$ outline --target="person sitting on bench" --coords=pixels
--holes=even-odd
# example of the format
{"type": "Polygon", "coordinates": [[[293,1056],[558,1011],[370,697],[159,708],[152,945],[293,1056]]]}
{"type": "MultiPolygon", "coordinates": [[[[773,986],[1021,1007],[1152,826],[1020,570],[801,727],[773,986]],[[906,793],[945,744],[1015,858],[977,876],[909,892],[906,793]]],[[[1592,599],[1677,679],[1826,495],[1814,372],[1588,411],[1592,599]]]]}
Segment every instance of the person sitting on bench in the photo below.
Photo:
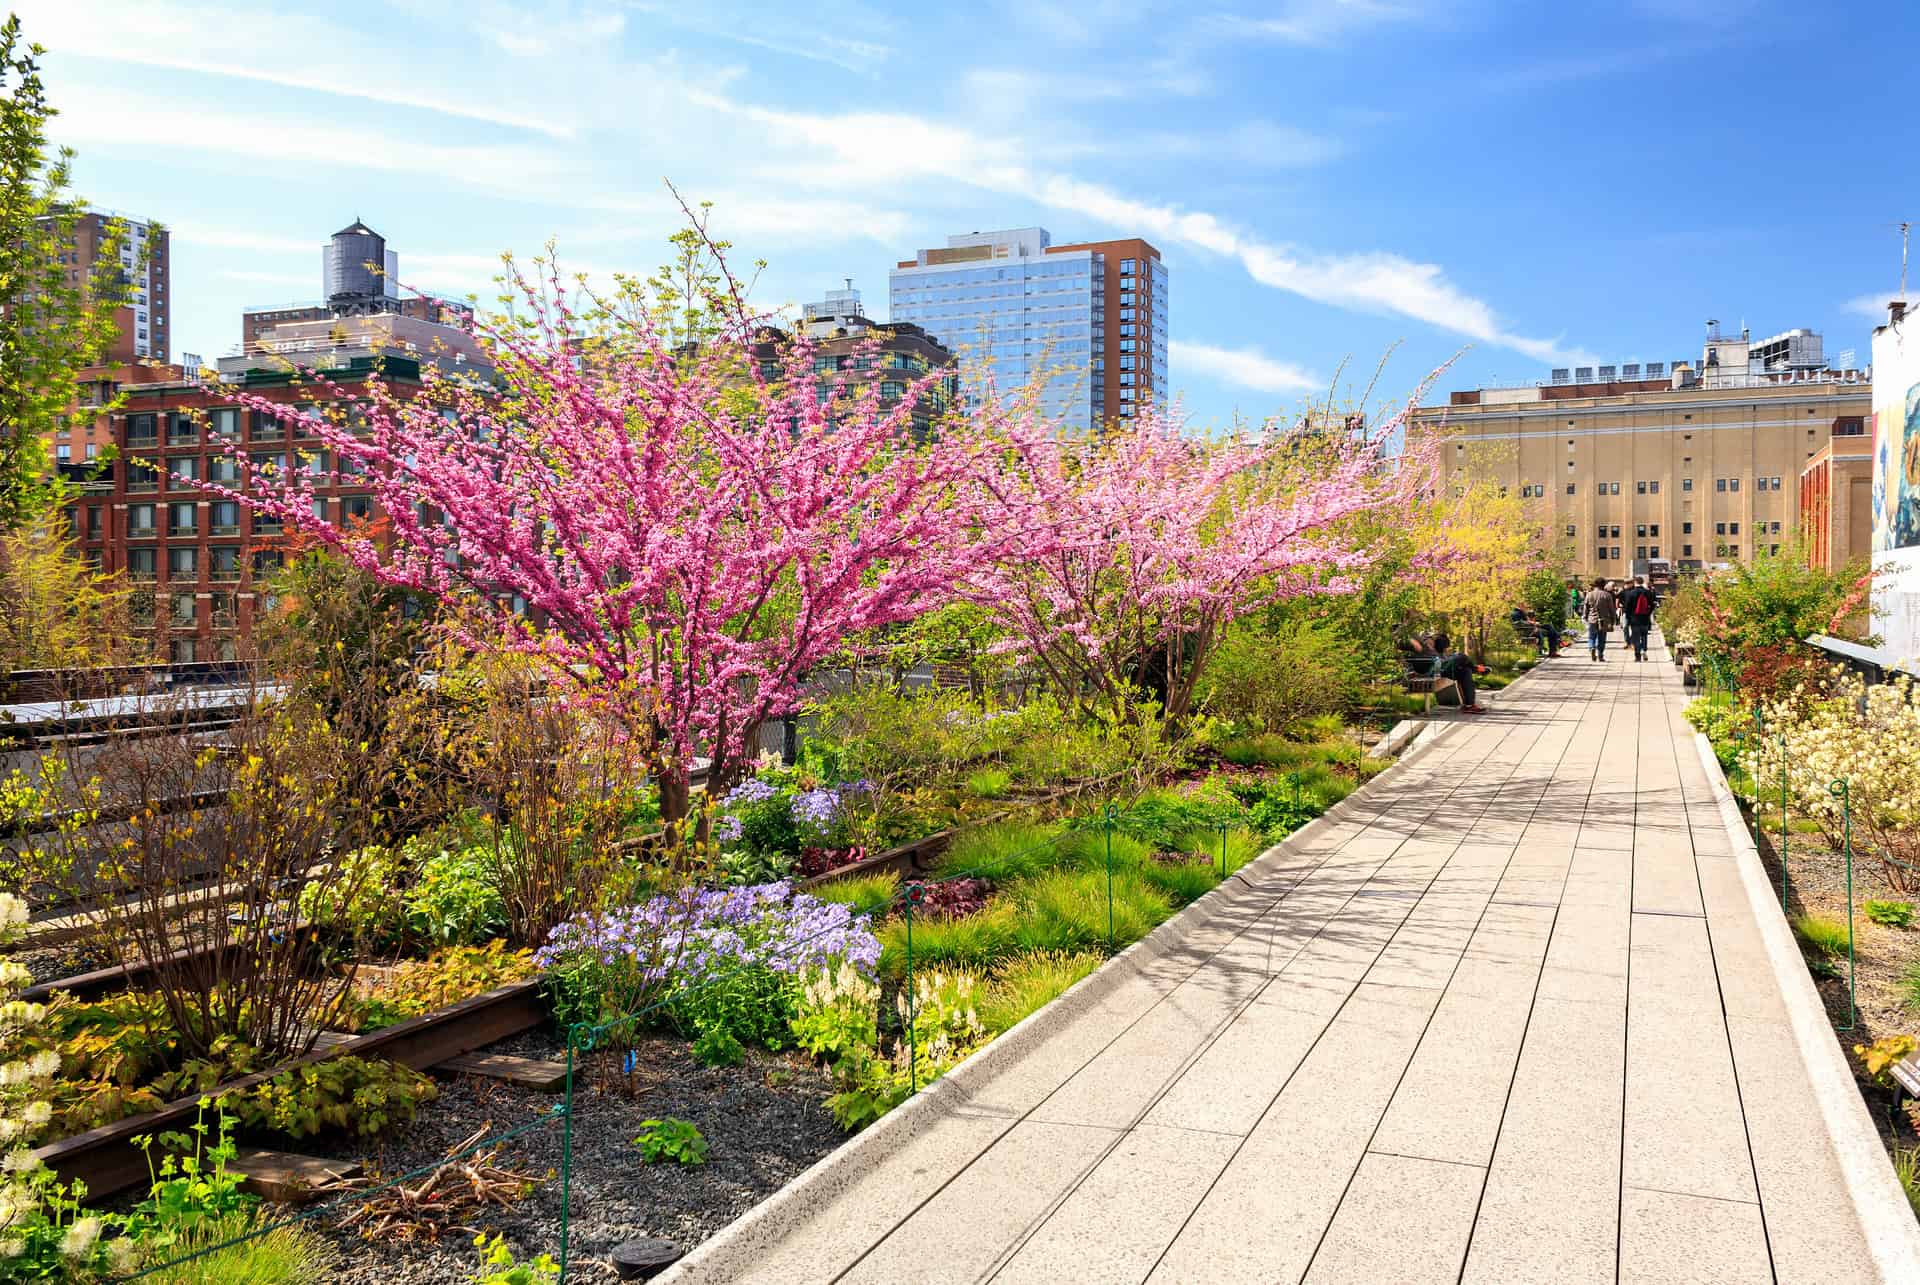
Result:
{"type": "Polygon", "coordinates": [[[1436,659],[1431,672],[1436,676],[1452,680],[1458,688],[1461,712],[1477,714],[1486,712],[1485,707],[1478,704],[1473,679],[1476,672],[1484,672],[1484,667],[1476,666],[1466,654],[1451,652],[1449,636],[1443,632],[1434,634],[1431,645],[1436,659]]]}

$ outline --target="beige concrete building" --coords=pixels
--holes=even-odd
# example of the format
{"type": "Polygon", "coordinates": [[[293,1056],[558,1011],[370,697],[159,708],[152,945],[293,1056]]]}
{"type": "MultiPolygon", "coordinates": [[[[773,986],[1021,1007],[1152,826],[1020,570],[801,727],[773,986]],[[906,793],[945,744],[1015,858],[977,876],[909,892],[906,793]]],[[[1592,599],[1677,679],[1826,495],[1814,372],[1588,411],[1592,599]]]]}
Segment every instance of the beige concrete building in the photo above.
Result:
{"type": "Polygon", "coordinates": [[[1583,575],[1625,576],[1635,560],[1667,560],[1684,572],[1780,549],[1792,541],[1799,526],[1801,479],[1811,461],[1835,439],[1865,438],[1871,391],[1870,372],[1827,368],[1818,335],[1801,329],[1763,340],[1726,334],[1712,323],[1700,361],[1585,367],[1554,371],[1552,381],[1531,386],[1454,392],[1447,405],[1420,411],[1417,423],[1445,426],[1447,473],[1490,476],[1538,505],[1542,543],[1572,548],[1574,570],[1583,575]]]}

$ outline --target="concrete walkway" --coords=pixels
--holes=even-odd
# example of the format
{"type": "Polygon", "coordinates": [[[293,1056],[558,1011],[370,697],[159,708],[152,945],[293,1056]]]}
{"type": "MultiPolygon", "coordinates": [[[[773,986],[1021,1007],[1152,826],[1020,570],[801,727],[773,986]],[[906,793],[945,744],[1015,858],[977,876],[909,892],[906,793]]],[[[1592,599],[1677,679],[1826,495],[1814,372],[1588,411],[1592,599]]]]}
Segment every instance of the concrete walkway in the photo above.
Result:
{"type": "Polygon", "coordinates": [[[673,1280],[799,1282],[1714,1282],[1902,1280],[1917,1238],[1882,1157],[1861,1151],[1864,1111],[1810,1024],[1781,965],[1742,835],[1730,834],[1685,720],[1677,671],[1663,656],[1639,665],[1623,652],[1598,666],[1580,651],[1545,665],[1500,697],[1493,713],[1452,727],[1324,824],[1259,863],[1152,949],[1091,983],[828,1161],[682,1265],[673,1280]]]}

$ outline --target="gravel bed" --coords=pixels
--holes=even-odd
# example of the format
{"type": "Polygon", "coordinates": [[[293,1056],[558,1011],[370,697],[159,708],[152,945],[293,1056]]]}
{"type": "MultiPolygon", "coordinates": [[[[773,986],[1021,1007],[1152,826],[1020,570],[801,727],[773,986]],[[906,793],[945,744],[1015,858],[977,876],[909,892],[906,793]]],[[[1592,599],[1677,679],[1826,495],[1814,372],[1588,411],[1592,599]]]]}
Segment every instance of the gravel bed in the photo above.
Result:
{"type": "Polygon", "coordinates": [[[72,977],[107,966],[111,961],[104,953],[89,946],[84,938],[68,942],[40,947],[24,945],[7,952],[7,957],[27,968],[35,985],[72,977]]]}
{"type": "MultiPolygon", "coordinates": [[[[688,1252],[846,1140],[824,1106],[830,1083],[806,1061],[752,1050],[740,1067],[705,1068],[691,1058],[684,1041],[651,1037],[641,1044],[633,1076],[584,1076],[575,1093],[569,1283],[617,1280],[607,1258],[615,1244],[638,1237],[664,1237],[688,1252]],[[709,1160],[700,1167],[642,1163],[633,1140],[646,1119],[670,1116],[692,1120],[711,1146],[709,1160]]],[[[421,1110],[414,1123],[371,1146],[317,1143],[295,1148],[307,1154],[360,1159],[371,1173],[392,1177],[428,1166],[487,1122],[499,1133],[548,1114],[561,1097],[475,1077],[441,1078],[441,1096],[421,1110]]],[[[352,1285],[423,1285],[465,1281],[477,1262],[470,1231],[450,1229],[436,1241],[367,1240],[321,1216],[315,1220],[341,1248],[341,1260],[330,1279],[352,1285]]],[[[497,1163],[552,1178],[509,1209],[491,1208],[472,1216],[476,1229],[502,1234],[523,1260],[543,1252],[559,1255],[562,1131],[557,1122],[510,1142],[497,1163]]],[[[547,1031],[492,1045],[488,1052],[564,1061],[564,1044],[547,1031]]]]}

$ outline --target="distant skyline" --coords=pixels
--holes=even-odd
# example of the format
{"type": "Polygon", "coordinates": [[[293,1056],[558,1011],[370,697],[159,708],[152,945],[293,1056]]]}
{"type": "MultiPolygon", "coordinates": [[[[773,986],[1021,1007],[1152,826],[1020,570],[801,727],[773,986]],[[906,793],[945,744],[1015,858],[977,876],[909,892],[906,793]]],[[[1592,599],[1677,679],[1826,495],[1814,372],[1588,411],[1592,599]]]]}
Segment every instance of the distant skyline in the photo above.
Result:
{"type": "Polygon", "coordinates": [[[319,296],[321,243],[357,215],[388,237],[411,287],[486,297],[502,249],[527,259],[555,240],[563,263],[594,274],[652,271],[679,216],[662,181],[714,207],[713,226],[744,258],[770,261],[755,298],[765,307],[814,300],[846,278],[878,302],[891,264],[953,233],[1043,224],[1059,242],[1141,235],[1158,246],[1171,271],[1171,387],[1199,423],[1289,413],[1335,377],[1363,388],[1383,352],[1398,344],[1378,391],[1397,398],[1463,345],[1472,346],[1435,390],[1545,379],[1552,365],[1695,356],[1707,317],[1767,333],[1808,325],[1863,361],[1899,276],[1898,220],[1920,220],[1920,175],[1912,164],[1912,50],[1920,44],[1920,9],[1892,2],[1817,9],[1764,0],[1736,10],[1695,0],[1550,7],[1470,0],[1285,0],[1257,5],[1009,2],[911,10],[837,0],[803,6],[615,0],[397,0],[378,6],[127,0],[10,0],[45,56],[54,138],[79,149],[78,188],[94,204],[160,220],[172,231],[173,349],[214,358],[238,342],[242,308],[319,296]]]}

